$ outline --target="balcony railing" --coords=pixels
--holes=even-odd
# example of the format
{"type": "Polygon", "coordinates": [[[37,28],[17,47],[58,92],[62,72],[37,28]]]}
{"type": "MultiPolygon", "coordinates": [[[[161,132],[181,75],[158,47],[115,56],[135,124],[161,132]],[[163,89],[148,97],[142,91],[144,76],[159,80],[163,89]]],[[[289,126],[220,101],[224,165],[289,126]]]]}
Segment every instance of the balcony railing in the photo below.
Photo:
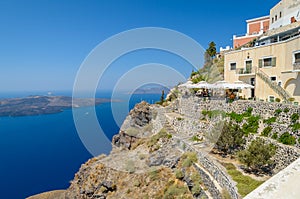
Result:
{"type": "Polygon", "coordinates": [[[293,65],[293,70],[300,70],[300,62],[295,62],[293,65]]]}
{"type": "Polygon", "coordinates": [[[240,68],[236,69],[236,74],[241,75],[255,74],[255,68],[254,67],[252,68],[240,68]]]}

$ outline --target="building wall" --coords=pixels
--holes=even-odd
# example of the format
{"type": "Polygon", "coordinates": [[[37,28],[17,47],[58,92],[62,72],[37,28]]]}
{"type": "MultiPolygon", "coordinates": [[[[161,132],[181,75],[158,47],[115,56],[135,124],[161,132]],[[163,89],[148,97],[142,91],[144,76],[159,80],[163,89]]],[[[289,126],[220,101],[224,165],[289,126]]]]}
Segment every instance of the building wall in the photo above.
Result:
{"type": "Polygon", "coordinates": [[[300,21],[300,0],[282,0],[275,6],[270,10],[270,29],[273,29],[290,24],[292,22],[292,18],[295,21],[300,21]]]}
{"type": "Polygon", "coordinates": [[[261,35],[269,29],[269,16],[264,16],[266,17],[262,17],[254,19],[247,20],[247,31],[246,35],[237,37],[238,36],[234,36],[233,39],[233,47],[236,48],[237,48],[244,45],[261,35]]]}
{"type": "MultiPolygon", "coordinates": [[[[280,98],[270,87],[253,72],[252,74],[248,74],[238,75],[235,70],[230,70],[230,63],[235,62],[237,69],[241,68],[245,68],[245,60],[252,60],[252,68],[258,68],[259,64],[259,59],[270,57],[276,57],[276,67],[272,67],[260,68],[260,70],[267,74],[269,77],[276,76],[276,82],[282,81],[281,86],[286,89],[296,100],[296,101],[300,102],[300,72],[293,72],[293,57],[295,52],[300,50],[300,37],[297,37],[283,42],[262,46],[246,49],[225,53],[224,70],[224,75],[225,81],[232,82],[240,80],[250,84],[250,78],[255,78],[255,96],[260,99],[266,100],[269,96],[273,96],[276,98],[280,98]]],[[[242,94],[249,98],[250,92],[245,90],[242,94]]]]}

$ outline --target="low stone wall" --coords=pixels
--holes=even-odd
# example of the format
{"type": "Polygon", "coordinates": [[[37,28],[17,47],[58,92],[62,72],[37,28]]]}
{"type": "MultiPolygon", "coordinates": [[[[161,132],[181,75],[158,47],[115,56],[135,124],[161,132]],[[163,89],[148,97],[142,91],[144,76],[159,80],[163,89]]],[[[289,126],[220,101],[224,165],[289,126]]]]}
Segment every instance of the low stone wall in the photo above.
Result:
{"type": "MultiPolygon", "coordinates": [[[[219,164],[201,152],[197,150],[188,143],[183,140],[179,140],[181,146],[186,146],[181,148],[185,151],[192,151],[197,153],[198,161],[204,169],[212,175],[213,179],[219,184],[221,188],[227,190],[230,195],[232,199],[238,199],[239,197],[235,182],[227,175],[226,170],[223,166],[219,164]]],[[[209,187],[207,187],[210,193],[214,194],[213,198],[222,198],[221,195],[220,190],[214,184],[214,183],[210,177],[203,171],[201,171],[200,174],[203,179],[206,183],[204,184],[209,187]]],[[[197,167],[199,171],[201,168],[197,167]]]]}

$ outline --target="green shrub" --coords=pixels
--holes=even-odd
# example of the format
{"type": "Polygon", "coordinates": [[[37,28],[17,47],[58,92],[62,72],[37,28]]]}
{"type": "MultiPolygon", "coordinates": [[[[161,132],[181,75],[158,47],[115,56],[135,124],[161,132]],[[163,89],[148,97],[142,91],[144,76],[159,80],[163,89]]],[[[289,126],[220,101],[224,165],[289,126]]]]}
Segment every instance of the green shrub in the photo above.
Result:
{"type": "Polygon", "coordinates": [[[195,142],[199,142],[203,140],[204,139],[199,139],[198,136],[195,135],[190,139],[195,142]]]}
{"type": "Polygon", "coordinates": [[[158,139],[164,138],[168,138],[168,139],[172,138],[172,135],[167,133],[167,132],[164,128],[160,130],[160,132],[154,135],[149,139],[151,140],[148,140],[147,145],[148,147],[152,147],[160,140],[158,139]]]}
{"type": "Polygon", "coordinates": [[[193,187],[192,188],[191,193],[192,191],[192,194],[196,196],[200,194],[201,190],[201,188],[199,184],[200,183],[195,183],[193,187]]]}
{"type": "Polygon", "coordinates": [[[271,138],[277,140],[278,138],[278,133],[276,132],[277,133],[273,133],[271,138]]]}
{"type": "Polygon", "coordinates": [[[297,113],[293,113],[291,116],[291,121],[292,123],[296,123],[299,119],[299,114],[297,113]]]}
{"type": "Polygon", "coordinates": [[[189,194],[189,191],[187,187],[186,187],[178,184],[174,184],[168,187],[167,188],[164,194],[163,199],[167,199],[180,198],[185,198],[189,199],[190,197],[186,196],[189,194]]]}
{"type": "Polygon", "coordinates": [[[286,132],[284,133],[280,136],[278,140],[280,141],[278,142],[280,142],[287,145],[295,145],[296,143],[296,138],[288,133],[289,132],[286,132]]]}
{"type": "Polygon", "coordinates": [[[150,180],[153,181],[160,179],[159,178],[159,170],[155,169],[152,169],[149,173],[150,180]]]}
{"type": "Polygon", "coordinates": [[[275,98],[275,102],[280,102],[281,101],[280,98],[275,98]]]}
{"type": "Polygon", "coordinates": [[[182,179],[184,178],[184,174],[181,170],[177,169],[175,171],[175,176],[176,178],[181,180],[182,179]]]}
{"type": "Polygon", "coordinates": [[[192,166],[192,165],[195,161],[196,163],[198,159],[197,158],[197,154],[194,152],[187,152],[185,153],[181,156],[182,164],[183,167],[188,167],[192,166]]]}
{"type": "Polygon", "coordinates": [[[290,111],[289,108],[284,108],[283,112],[286,113],[288,113],[290,111]]]}
{"type": "Polygon", "coordinates": [[[261,134],[262,136],[269,137],[270,134],[272,130],[272,127],[270,126],[266,126],[268,127],[264,128],[261,134]]]}
{"type": "Polygon", "coordinates": [[[259,126],[259,122],[260,116],[251,116],[247,119],[247,123],[245,123],[242,127],[243,132],[247,135],[250,133],[257,133],[259,126]]]}
{"type": "Polygon", "coordinates": [[[282,110],[280,109],[276,109],[275,112],[276,117],[277,116],[281,113],[282,113],[282,110]]]}
{"type": "Polygon", "coordinates": [[[226,123],[228,122],[225,122],[222,127],[220,136],[219,137],[214,147],[216,149],[226,155],[234,153],[237,150],[241,148],[241,147],[245,142],[244,138],[244,134],[242,130],[240,128],[238,124],[232,124],[232,122],[226,123]]]}
{"type": "Polygon", "coordinates": [[[271,158],[275,155],[276,149],[275,145],[270,144],[266,144],[264,140],[257,138],[257,139],[251,142],[249,146],[245,150],[238,152],[238,159],[250,169],[256,171],[263,171],[263,168],[265,168],[270,165],[273,164],[273,160],[271,158]]]}
{"type": "Polygon", "coordinates": [[[293,133],[294,132],[295,132],[299,130],[300,128],[300,123],[298,122],[294,123],[296,124],[291,125],[293,133]]]}
{"type": "Polygon", "coordinates": [[[241,123],[243,121],[244,117],[244,115],[242,114],[238,114],[234,112],[230,112],[232,113],[227,114],[231,119],[238,123],[241,123]]]}
{"type": "Polygon", "coordinates": [[[263,122],[270,125],[271,124],[275,122],[276,122],[277,117],[276,119],[276,117],[273,117],[263,120],[263,122]]]}
{"type": "Polygon", "coordinates": [[[191,181],[192,179],[193,183],[202,183],[201,177],[199,173],[197,172],[192,172],[191,177],[191,181]]]}

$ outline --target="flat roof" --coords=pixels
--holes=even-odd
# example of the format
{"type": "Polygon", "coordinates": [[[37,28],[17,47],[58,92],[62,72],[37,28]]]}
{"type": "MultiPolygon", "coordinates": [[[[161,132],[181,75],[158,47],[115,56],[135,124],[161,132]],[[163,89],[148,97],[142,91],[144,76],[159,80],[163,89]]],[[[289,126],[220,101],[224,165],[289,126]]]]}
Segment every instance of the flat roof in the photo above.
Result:
{"type": "Polygon", "coordinates": [[[270,16],[268,15],[269,16],[265,16],[251,19],[246,20],[247,23],[256,21],[265,19],[269,19],[270,16]]]}

